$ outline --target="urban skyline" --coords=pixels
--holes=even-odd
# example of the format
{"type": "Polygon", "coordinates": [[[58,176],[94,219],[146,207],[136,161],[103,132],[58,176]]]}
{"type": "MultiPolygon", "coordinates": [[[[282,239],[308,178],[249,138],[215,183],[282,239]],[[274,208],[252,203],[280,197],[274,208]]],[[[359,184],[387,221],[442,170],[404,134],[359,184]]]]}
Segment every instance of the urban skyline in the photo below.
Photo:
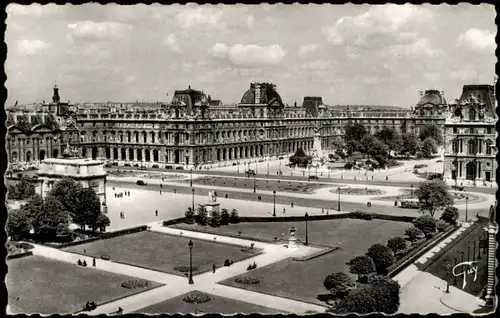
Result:
{"type": "Polygon", "coordinates": [[[7,105],[32,103],[51,99],[46,94],[56,82],[62,89],[61,100],[75,102],[95,102],[170,101],[174,91],[190,86],[228,104],[237,103],[250,82],[263,81],[275,83],[285,104],[301,103],[304,96],[322,96],[325,104],[355,104],[392,105],[408,108],[414,104],[420,90],[435,89],[442,91],[448,100],[458,98],[463,84],[492,84],[494,75],[495,26],[492,19],[484,19],[485,14],[495,15],[492,5],[473,6],[465,4],[456,6],[356,6],[352,5],[334,6],[265,5],[256,7],[240,6],[145,6],[121,7],[113,5],[103,6],[91,4],[82,6],[33,5],[28,7],[12,5],[8,7],[6,42],[9,48],[6,64],[8,97],[7,105]],[[47,25],[43,29],[38,27],[42,22],[47,25]]]}

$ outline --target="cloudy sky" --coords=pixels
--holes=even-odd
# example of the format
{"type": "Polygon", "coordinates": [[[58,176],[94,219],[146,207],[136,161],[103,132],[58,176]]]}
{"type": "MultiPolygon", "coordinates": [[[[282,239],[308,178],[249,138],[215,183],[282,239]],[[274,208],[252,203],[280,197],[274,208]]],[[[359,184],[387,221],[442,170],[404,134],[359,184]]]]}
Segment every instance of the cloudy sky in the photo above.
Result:
{"type": "Polygon", "coordinates": [[[63,100],[103,102],[108,101],[163,101],[171,98],[173,91],[191,86],[227,103],[238,102],[252,81],[274,82],[284,101],[290,104],[296,101],[300,104],[304,96],[322,96],[325,104],[368,104],[413,106],[419,98],[419,91],[431,88],[443,90],[448,99],[459,97],[463,84],[492,84],[494,76],[496,27],[494,7],[487,5],[428,6],[308,5],[213,6],[127,6],[90,4],[78,6],[58,6],[52,5],[9,5],[6,36],[8,51],[6,64],[8,97],[7,104],[37,102],[50,99],[52,87],[56,81],[63,100]]]}

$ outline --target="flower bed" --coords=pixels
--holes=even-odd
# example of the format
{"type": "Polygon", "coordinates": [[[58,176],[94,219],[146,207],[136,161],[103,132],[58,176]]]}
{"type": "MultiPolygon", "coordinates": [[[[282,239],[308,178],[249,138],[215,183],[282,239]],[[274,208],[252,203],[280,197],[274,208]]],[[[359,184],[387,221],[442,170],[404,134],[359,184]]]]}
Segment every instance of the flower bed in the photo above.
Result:
{"type": "Polygon", "coordinates": [[[235,283],[245,285],[253,285],[260,284],[260,280],[259,279],[248,276],[241,276],[234,279],[235,283]]]}
{"type": "Polygon", "coordinates": [[[192,293],[191,293],[187,296],[183,298],[183,301],[187,303],[191,303],[200,304],[209,302],[213,299],[208,295],[203,293],[198,292],[194,292],[192,293]]]}
{"type": "Polygon", "coordinates": [[[149,281],[144,280],[140,279],[132,279],[126,281],[121,284],[121,287],[128,289],[133,289],[144,288],[149,286],[149,281]]]}

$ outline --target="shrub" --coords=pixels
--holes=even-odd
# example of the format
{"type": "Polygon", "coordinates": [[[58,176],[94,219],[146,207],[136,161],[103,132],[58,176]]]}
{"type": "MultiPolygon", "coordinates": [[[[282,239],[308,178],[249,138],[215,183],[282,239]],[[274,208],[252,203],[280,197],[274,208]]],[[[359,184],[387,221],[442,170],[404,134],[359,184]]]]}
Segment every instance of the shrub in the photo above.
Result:
{"type": "Polygon", "coordinates": [[[144,288],[148,286],[149,286],[149,281],[140,279],[132,279],[126,281],[121,284],[121,287],[128,289],[133,289],[144,288]]]}
{"type": "Polygon", "coordinates": [[[371,213],[369,213],[357,211],[349,214],[349,218],[355,219],[368,220],[373,220],[373,214],[371,213]]]}
{"type": "Polygon", "coordinates": [[[221,223],[221,216],[219,212],[214,210],[213,212],[212,210],[210,221],[210,225],[213,227],[219,227],[221,223]]]}
{"type": "Polygon", "coordinates": [[[451,225],[446,222],[442,220],[438,220],[436,223],[436,227],[439,232],[444,232],[447,228],[451,225]]]}
{"type": "Polygon", "coordinates": [[[331,274],[326,277],[323,283],[324,287],[335,297],[343,297],[347,295],[351,290],[355,288],[355,282],[347,274],[340,272],[336,272],[338,273],[331,274]]]}
{"type": "MultiPolygon", "coordinates": [[[[179,266],[175,266],[173,269],[176,271],[183,273],[188,273],[190,269],[189,270],[189,266],[185,265],[181,265],[179,266]]],[[[198,267],[196,266],[192,266],[192,271],[194,272],[198,270],[198,267]]]]}
{"type": "Polygon", "coordinates": [[[220,218],[221,216],[220,223],[222,225],[227,225],[229,224],[229,220],[230,218],[228,210],[225,208],[224,207],[221,211],[220,218]]]}
{"type": "Polygon", "coordinates": [[[205,225],[207,225],[209,221],[208,217],[208,213],[205,207],[203,206],[199,206],[198,209],[198,211],[195,218],[197,223],[204,226],[205,225]]]}
{"type": "Polygon", "coordinates": [[[373,244],[368,250],[365,256],[372,258],[375,265],[376,271],[379,274],[386,274],[387,268],[394,263],[394,257],[390,248],[381,244],[373,244]]]}
{"type": "Polygon", "coordinates": [[[447,223],[452,225],[456,225],[457,221],[459,217],[459,212],[457,208],[455,207],[450,206],[445,208],[440,218],[440,220],[442,220],[447,223]]]}
{"type": "Polygon", "coordinates": [[[352,259],[345,264],[349,266],[350,273],[358,275],[358,281],[362,281],[365,277],[365,276],[374,272],[375,272],[375,266],[374,261],[368,256],[364,255],[362,256],[358,256],[352,259]]]}
{"type": "Polygon", "coordinates": [[[147,184],[142,180],[137,180],[136,184],[139,185],[143,186],[147,184]]]}
{"type": "Polygon", "coordinates": [[[153,163],[152,168],[159,168],[159,165],[158,164],[154,164],[153,163]]]}
{"type": "Polygon", "coordinates": [[[183,301],[187,303],[193,303],[198,304],[210,302],[212,299],[210,296],[204,293],[198,292],[196,291],[189,294],[189,295],[183,298],[183,301]]]}
{"type": "Polygon", "coordinates": [[[431,216],[429,215],[424,215],[414,219],[413,222],[414,226],[418,229],[428,238],[436,231],[436,222],[438,221],[431,216]]]}
{"type": "Polygon", "coordinates": [[[165,169],[172,169],[173,168],[172,165],[167,165],[166,164],[165,169]]]}
{"type": "Polygon", "coordinates": [[[178,170],[183,170],[185,169],[181,166],[179,166],[174,169],[178,170]]]}
{"type": "Polygon", "coordinates": [[[423,234],[422,231],[414,227],[410,227],[412,228],[408,228],[405,232],[405,234],[410,242],[414,242],[418,240],[423,234]]]}
{"type": "Polygon", "coordinates": [[[247,276],[240,276],[242,277],[237,277],[234,281],[239,284],[246,285],[253,285],[260,284],[261,281],[258,279],[253,277],[247,276]]]}
{"type": "Polygon", "coordinates": [[[184,222],[188,224],[194,224],[195,222],[195,216],[194,212],[190,206],[187,211],[185,213],[185,218],[184,222]]]}
{"type": "Polygon", "coordinates": [[[231,212],[229,220],[229,222],[235,224],[240,222],[240,220],[238,212],[236,209],[233,209],[231,212]]]}
{"type": "Polygon", "coordinates": [[[399,254],[397,253],[403,250],[407,247],[406,241],[404,238],[400,237],[396,237],[389,240],[388,239],[387,245],[393,252],[395,254],[399,254]]]}

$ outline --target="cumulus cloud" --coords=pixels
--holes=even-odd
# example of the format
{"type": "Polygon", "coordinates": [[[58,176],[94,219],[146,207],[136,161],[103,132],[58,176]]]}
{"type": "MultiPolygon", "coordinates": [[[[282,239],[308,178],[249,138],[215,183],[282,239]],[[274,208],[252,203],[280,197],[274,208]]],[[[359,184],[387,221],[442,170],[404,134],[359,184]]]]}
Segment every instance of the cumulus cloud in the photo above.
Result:
{"type": "Polygon", "coordinates": [[[171,34],[166,38],[165,43],[170,49],[176,52],[182,52],[180,45],[175,34],[171,34]]]}
{"type": "Polygon", "coordinates": [[[69,38],[72,39],[104,40],[117,39],[126,37],[133,28],[132,26],[127,24],[115,22],[103,22],[83,21],[72,23],[68,24],[67,26],[70,31],[69,38]]]}
{"type": "Polygon", "coordinates": [[[28,40],[24,39],[22,40],[18,40],[17,42],[17,46],[19,54],[25,56],[30,56],[38,54],[46,50],[49,46],[49,44],[40,40],[28,40]]]}
{"type": "Polygon", "coordinates": [[[460,34],[458,40],[458,45],[473,50],[477,51],[490,50],[495,50],[496,46],[495,39],[495,34],[488,30],[483,30],[475,28],[471,28],[466,31],[460,34]]]}
{"type": "Polygon", "coordinates": [[[318,46],[317,44],[306,44],[308,45],[303,45],[299,48],[298,53],[299,57],[306,57],[317,50],[318,46]]]}
{"type": "Polygon", "coordinates": [[[178,13],[176,17],[176,20],[179,26],[183,29],[187,29],[201,27],[199,28],[214,27],[220,27],[224,25],[220,21],[223,14],[223,10],[215,8],[207,7],[202,7],[192,8],[186,7],[186,9],[178,13]]]}
{"type": "Polygon", "coordinates": [[[6,9],[7,15],[9,16],[13,15],[14,16],[22,16],[34,18],[39,18],[56,14],[61,14],[64,10],[64,6],[60,6],[52,4],[43,5],[37,4],[25,5],[13,4],[9,4],[6,9]]]}
{"type": "Polygon", "coordinates": [[[381,5],[373,6],[366,12],[353,17],[349,16],[342,17],[336,21],[334,25],[324,28],[323,30],[327,37],[328,41],[335,45],[350,45],[371,48],[383,46],[394,43],[400,43],[408,40],[411,38],[401,38],[399,34],[409,27],[430,22],[433,18],[433,14],[430,10],[409,4],[401,5],[387,4],[389,5],[381,5]]]}
{"type": "Polygon", "coordinates": [[[225,45],[227,44],[215,43],[211,49],[211,53],[214,58],[221,59],[226,59],[237,65],[244,66],[269,65],[277,64],[281,63],[283,59],[286,55],[286,51],[281,46],[277,44],[262,47],[254,44],[246,45],[238,44],[231,46],[225,45]]]}
{"type": "Polygon", "coordinates": [[[442,51],[437,49],[432,48],[431,44],[429,40],[430,39],[422,38],[414,41],[414,42],[407,44],[396,44],[391,46],[387,49],[390,54],[395,55],[408,55],[406,56],[419,55],[430,56],[437,55],[442,53],[442,51]]]}

